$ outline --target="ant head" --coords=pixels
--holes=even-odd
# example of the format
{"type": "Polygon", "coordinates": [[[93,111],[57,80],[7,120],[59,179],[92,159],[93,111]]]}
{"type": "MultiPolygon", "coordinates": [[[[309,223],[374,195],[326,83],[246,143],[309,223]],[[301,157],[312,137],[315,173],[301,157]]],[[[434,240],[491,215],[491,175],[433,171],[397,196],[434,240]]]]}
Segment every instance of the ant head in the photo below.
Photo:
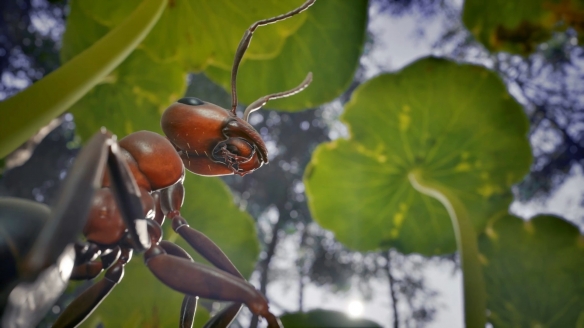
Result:
{"type": "Polygon", "coordinates": [[[243,120],[236,116],[237,100],[236,84],[238,68],[249,45],[253,34],[256,28],[289,18],[305,10],[317,0],[307,0],[303,5],[285,14],[256,22],[245,32],[236,51],[231,76],[232,107],[230,111],[213,104],[205,102],[197,98],[182,98],[168,108],[163,114],[161,124],[164,132],[179,152],[185,166],[190,171],[200,175],[211,176],[235,174],[243,175],[252,172],[268,162],[267,148],[257,131],[247,121],[250,113],[261,108],[270,100],[291,96],[305,89],[312,82],[312,74],[308,73],[306,79],[297,87],[287,91],[271,94],[260,98],[249,105],[243,115],[243,120]]]}
{"type": "Polygon", "coordinates": [[[232,112],[213,104],[202,101],[197,98],[182,98],[170,106],[163,114],[161,122],[163,130],[173,145],[177,148],[185,166],[188,170],[196,174],[208,176],[228,175],[233,174],[243,175],[252,172],[268,162],[267,149],[258,132],[247,122],[235,116],[232,112]]]}

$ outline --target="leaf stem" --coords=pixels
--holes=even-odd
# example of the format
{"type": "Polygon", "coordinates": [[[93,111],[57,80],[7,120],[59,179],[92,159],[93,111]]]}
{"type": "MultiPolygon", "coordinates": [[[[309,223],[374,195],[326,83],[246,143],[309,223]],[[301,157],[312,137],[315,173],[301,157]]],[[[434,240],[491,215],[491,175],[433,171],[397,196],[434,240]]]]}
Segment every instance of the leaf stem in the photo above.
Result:
{"type": "Polygon", "coordinates": [[[127,19],[87,49],[69,61],[53,72],[23,91],[0,103],[0,117],[2,117],[0,132],[0,158],[4,157],[14,150],[54,118],[60,115],[81,98],[124,60],[148,34],[161,16],[168,0],[144,0],[127,19]]]}
{"type": "Polygon", "coordinates": [[[436,182],[424,180],[422,173],[418,170],[413,170],[408,176],[410,182],[415,189],[421,193],[434,198],[441,202],[446,208],[451,218],[460,255],[463,275],[465,326],[469,328],[481,328],[485,327],[486,321],[486,291],[480,261],[479,263],[477,240],[476,233],[469,218],[467,209],[457,196],[453,194],[450,190],[436,182]]]}

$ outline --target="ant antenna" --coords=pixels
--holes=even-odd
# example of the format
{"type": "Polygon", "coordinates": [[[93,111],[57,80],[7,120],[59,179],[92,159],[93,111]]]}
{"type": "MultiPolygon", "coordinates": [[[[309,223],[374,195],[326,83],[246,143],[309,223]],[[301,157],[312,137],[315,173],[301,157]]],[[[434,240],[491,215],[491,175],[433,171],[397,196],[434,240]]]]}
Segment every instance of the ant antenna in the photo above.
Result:
{"type": "Polygon", "coordinates": [[[264,106],[269,100],[282,98],[297,94],[306,88],[312,81],[312,72],[309,72],[303,82],[297,87],[287,91],[272,94],[262,97],[251,104],[246,108],[243,115],[243,119],[247,122],[250,114],[264,106]]]}
{"type": "MultiPolygon", "coordinates": [[[[254,32],[257,27],[271,24],[288,18],[300,13],[310,7],[317,0],[308,0],[301,6],[296,9],[284,14],[271,18],[258,21],[252,24],[244,34],[236,51],[231,75],[232,107],[232,113],[236,115],[237,99],[236,84],[238,68],[243,57],[249,45],[254,32]]],[[[299,86],[300,90],[293,92],[298,88],[288,91],[293,93],[279,97],[284,97],[298,92],[305,88],[308,84],[304,87],[300,88],[304,83],[299,86]]],[[[270,95],[270,96],[279,95],[279,94],[270,95]]],[[[257,107],[261,109],[261,106],[257,107]]],[[[281,94],[287,93],[285,92],[281,94]]]]}

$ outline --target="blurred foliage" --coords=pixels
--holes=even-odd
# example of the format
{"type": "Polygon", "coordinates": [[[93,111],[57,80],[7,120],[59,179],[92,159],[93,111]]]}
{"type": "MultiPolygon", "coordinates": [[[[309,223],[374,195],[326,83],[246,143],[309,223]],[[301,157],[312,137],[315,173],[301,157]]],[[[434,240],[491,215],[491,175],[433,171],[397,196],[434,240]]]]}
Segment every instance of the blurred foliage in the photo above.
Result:
{"type": "Polygon", "coordinates": [[[336,311],[316,310],[304,313],[288,313],[281,316],[281,320],[284,326],[288,328],[315,327],[323,328],[330,327],[339,327],[370,328],[383,327],[378,324],[369,320],[361,319],[354,319],[350,318],[344,313],[336,311]]]}
{"type": "Polygon", "coordinates": [[[509,1],[499,0],[493,1],[467,0],[464,5],[463,20],[466,26],[478,40],[491,51],[506,51],[518,54],[527,55],[533,52],[539,43],[549,40],[554,31],[563,31],[570,27],[580,33],[584,31],[584,3],[579,0],[523,0],[509,1]]]}
{"type": "MultiPolygon", "coordinates": [[[[135,52],[100,84],[70,109],[79,120],[79,133],[86,138],[101,126],[106,126],[120,137],[135,131],[145,129],[159,131],[159,117],[166,107],[184,93],[187,72],[207,70],[210,76],[220,80],[226,89],[230,88],[230,72],[236,48],[245,30],[255,21],[285,13],[304,1],[281,2],[270,0],[239,2],[227,5],[220,1],[179,0],[171,1],[156,26],[135,52]]],[[[308,11],[280,23],[260,28],[255,34],[238,75],[242,102],[249,103],[266,94],[287,90],[299,84],[311,69],[315,74],[315,79],[309,90],[284,102],[271,104],[271,108],[300,109],[321,104],[340,95],[351,81],[361,52],[365,28],[367,1],[362,0],[349,3],[340,1],[320,1],[308,11]],[[338,61],[338,65],[330,65],[330,61],[338,61]]],[[[71,8],[61,50],[61,59],[66,62],[98,40],[127,17],[141,1],[71,1],[71,8]]]]}
{"type": "Polygon", "coordinates": [[[539,216],[527,221],[506,214],[491,223],[479,240],[479,246],[481,251],[488,294],[489,321],[496,327],[582,327],[577,325],[584,308],[584,238],[577,227],[560,218],[551,216],[539,216]]]}
{"type": "Polygon", "coordinates": [[[446,210],[438,201],[420,194],[411,186],[408,175],[413,169],[421,170],[426,178],[434,180],[451,189],[466,205],[476,230],[480,232],[491,215],[507,208],[511,200],[510,186],[526,173],[531,160],[530,149],[526,138],[527,123],[521,108],[509,95],[498,77],[482,67],[457,64],[440,59],[428,58],[416,62],[397,74],[383,75],[367,82],[356,90],[342,117],[349,126],[352,138],[322,145],[318,148],[305,175],[305,182],[310,206],[315,220],[325,228],[335,232],[336,238],[351,248],[363,251],[393,247],[405,253],[444,254],[455,250],[455,240],[451,221],[446,210]]]}
{"type": "MultiPolygon", "coordinates": [[[[334,100],[346,90],[353,78],[361,54],[365,36],[368,2],[364,0],[347,1],[343,0],[328,0],[316,2],[306,13],[306,21],[292,37],[287,38],[281,51],[275,57],[246,60],[241,66],[238,80],[240,101],[248,104],[265,95],[291,89],[300,83],[309,71],[314,73],[313,81],[307,89],[296,96],[270,102],[269,108],[292,111],[315,107],[321,104],[334,100]]],[[[206,71],[210,78],[229,90],[230,85],[230,66],[222,68],[214,67],[206,71]]],[[[260,28],[256,34],[260,34],[263,28],[260,28]]]]}

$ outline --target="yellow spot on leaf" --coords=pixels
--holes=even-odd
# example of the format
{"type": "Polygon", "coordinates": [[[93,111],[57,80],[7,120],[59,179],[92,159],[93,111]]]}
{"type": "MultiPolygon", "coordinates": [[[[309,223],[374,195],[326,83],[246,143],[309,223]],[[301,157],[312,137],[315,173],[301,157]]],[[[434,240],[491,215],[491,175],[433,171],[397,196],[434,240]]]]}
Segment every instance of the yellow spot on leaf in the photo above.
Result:
{"type": "Polygon", "coordinates": [[[477,190],[478,194],[479,194],[485,198],[488,198],[494,194],[498,193],[502,192],[501,191],[500,187],[495,185],[486,184],[478,189],[477,190]]]}
{"type": "Polygon", "coordinates": [[[397,238],[399,233],[398,229],[395,229],[395,228],[391,230],[390,236],[393,238],[397,238]]]}
{"type": "Polygon", "coordinates": [[[462,162],[460,163],[453,169],[457,172],[467,172],[471,170],[471,165],[467,162],[462,162]]]}
{"type": "Polygon", "coordinates": [[[491,226],[488,226],[485,230],[486,235],[492,240],[494,240],[498,239],[498,236],[494,229],[493,230],[491,226]]]}
{"type": "Polygon", "coordinates": [[[489,264],[489,262],[487,258],[482,254],[479,253],[478,256],[479,262],[483,265],[485,266],[489,264]]]}
{"type": "Polygon", "coordinates": [[[134,131],[132,121],[128,120],[126,120],[125,123],[125,128],[124,126],[126,134],[129,134],[133,132],[134,131]]]}
{"type": "Polygon", "coordinates": [[[395,226],[400,227],[403,222],[404,218],[404,214],[402,213],[396,213],[393,218],[393,219],[395,226]]]}
{"type": "Polygon", "coordinates": [[[401,132],[405,132],[408,129],[411,122],[411,118],[408,114],[404,113],[400,113],[398,117],[399,121],[399,128],[401,132]]]}
{"type": "Polygon", "coordinates": [[[577,244],[576,242],[578,248],[584,248],[584,237],[583,235],[579,235],[577,240],[577,244]]]}
{"type": "Polygon", "coordinates": [[[526,232],[530,233],[528,234],[533,234],[535,233],[535,229],[531,221],[525,221],[523,225],[526,232]]]}

